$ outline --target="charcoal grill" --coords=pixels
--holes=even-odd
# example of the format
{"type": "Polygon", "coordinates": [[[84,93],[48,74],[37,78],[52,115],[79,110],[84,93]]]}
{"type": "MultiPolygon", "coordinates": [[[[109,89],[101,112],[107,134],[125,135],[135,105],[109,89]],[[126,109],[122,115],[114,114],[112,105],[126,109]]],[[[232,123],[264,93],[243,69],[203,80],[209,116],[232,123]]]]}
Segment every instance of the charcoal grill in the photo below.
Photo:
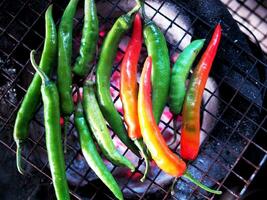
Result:
{"type": "MultiPolygon", "coordinates": [[[[208,139],[203,143],[200,158],[193,162],[189,163],[189,170],[204,183],[219,189],[233,199],[238,199],[243,195],[264,163],[267,157],[267,133],[265,124],[267,111],[266,107],[257,104],[239,94],[242,83],[239,88],[233,88],[228,85],[225,77],[219,77],[218,88],[222,91],[227,91],[227,97],[222,97],[212,93],[213,97],[217,98],[221,104],[220,114],[215,116],[210,113],[216,120],[216,128],[227,127],[228,133],[223,137],[216,134],[208,134],[208,139]],[[239,130],[242,123],[250,123],[253,127],[253,133],[248,133],[244,130],[239,130]],[[239,119],[233,124],[222,117],[230,113],[239,119]],[[256,121],[253,116],[253,110],[261,110],[261,115],[256,121]],[[223,171],[223,177],[215,177],[218,171],[223,171]]],[[[10,152],[15,153],[16,148],[15,142],[11,139],[15,116],[32,77],[34,73],[29,61],[29,53],[32,48],[40,52],[43,44],[44,34],[44,12],[50,3],[54,3],[53,12],[54,16],[58,23],[61,15],[68,1],[63,0],[53,1],[43,0],[37,1],[33,0],[19,1],[3,0],[0,4],[0,72],[0,144],[7,148],[10,152]]],[[[126,191],[132,191],[132,199],[149,199],[154,196],[148,192],[153,185],[158,188],[158,197],[165,199],[182,199],[183,195],[188,199],[217,199],[221,198],[204,192],[182,178],[178,180],[173,196],[170,186],[164,187],[156,182],[161,171],[154,177],[148,179],[149,187],[141,194],[133,191],[127,180],[121,190],[126,191]],[[187,194],[183,191],[187,188],[187,194]]],[[[87,180],[87,175],[91,169],[82,174],[71,167],[74,161],[74,157],[67,163],[67,169],[80,178],[80,184],[70,187],[72,199],[115,199],[111,194],[101,183],[87,180]],[[82,183],[87,182],[86,188],[82,183]]],[[[48,163],[41,163],[34,160],[32,155],[38,152],[46,152],[44,140],[44,128],[41,120],[36,117],[32,121],[39,126],[36,137],[30,137],[27,142],[30,148],[22,154],[25,163],[33,168],[33,172],[37,173],[42,178],[43,182],[51,183],[51,177],[48,167],[48,163]]],[[[169,21],[169,25],[164,31],[165,35],[171,26],[176,26],[184,32],[182,39],[176,44],[169,44],[171,54],[178,50],[181,42],[191,32],[176,24],[174,19],[168,18],[160,8],[164,5],[164,1],[158,8],[146,3],[147,7],[155,11],[153,18],[159,15],[169,21]]],[[[239,52],[238,56],[245,55],[250,61],[251,69],[260,66],[266,70],[267,66],[260,58],[245,51],[224,35],[222,41],[230,44],[232,48],[236,48],[239,52]]],[[[101,15],[101,10],[98,15],[102,24],[112,24],[114,20],[110,16],[117,10],[124,11],[119,6],[120,0],[116,2],[106,0],[110,6],[108,15],[101,15]]],[[[244,80],[256,81],[263,93],[267,88],[263,80],[256,80],[248,73],[251,71],[241,71],[230,63],[229,72],[237,72],[243,76],[244,80]]],[[[181,3],[180,7],[189,15],[194,18],[194,23],[200,23],[212,34],[213,27],[187,8],[181,3]]],[[[82,14],[78,13],[75,19],[74,34],[79,34],[82,26],[82,14]]],[[[73,156],[80,153],[79,147],[68,144],[67,149],[73,156]]],[[[161,121],[164,127],[163,132],[168,129],[173,130],[171,121],[161,121]]],[[[75,126],[71,123],[69,128],[68,137],[72,134],[75,126]]],[[[217,62],[224,62],[231,63],[231,61],[217,58],[217,62]]],[[[216,70],[212,70],[212,76],[217,77],[216,70]]],[[[114,67],[114,72],[119,70],[119,64],[114,67]]],[[[74,40],[74,46],[79,45],[79,41],[74,40]]],[[[266,9],[265,5],[259,1],[259,5],[266,9]]],[[[37,112],[41,111],[42,105],[40,105],[37,112]]],[[[255,14],[253,10],[249,9],[250,13],[255,14]]],[[[119,91],[117,87],[112,86],[115,90],[119,91]]],[[[179,17],[180,13],[176,14],[175,18],[179,17]]],[[[227,49],[220,49],[220,51],[227,51],[227,49]]],[[[113,100],[118,101],[119,96],[113,100]]],[[[230,4],[231,1],[225,2],[230,4]]],[[[262,40],[266,40],[266,36],[262,40]]]]}

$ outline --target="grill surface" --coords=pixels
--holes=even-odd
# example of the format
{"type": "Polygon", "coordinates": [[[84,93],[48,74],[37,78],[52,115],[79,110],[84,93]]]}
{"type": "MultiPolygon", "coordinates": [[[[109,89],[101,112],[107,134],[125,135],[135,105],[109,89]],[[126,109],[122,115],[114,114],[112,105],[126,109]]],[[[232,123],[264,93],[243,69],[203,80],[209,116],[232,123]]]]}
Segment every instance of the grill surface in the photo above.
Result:
{"type": "MultiPolygon", "coordinates": [[[[212,117],[216,119],[215,134],[209,134],[207,140],[202,144],[200,157],[194,162],[190,163],[188,168],[191,173],[205,184],[218,188],[232,197],[237,199],[243,194],[265,161],[267,156],[266,135],[266,129],[263,125],[266,121],[266,108],[257,105],[239,94],[240,88],[232,88],[226,84],[226,77],[219,77],[218,90],[228,92],[227,97],[211,95],[219,100],[221,107],[218,115],[212,117]],[[254,131],[250,133],[240,129],[242,123],[251,123],[254,131]],[[223,116],[230,113],[238,119],[238,123],[232,123],[226,120],[223,116]],[[263,112],[263,116],[256,121],[251,111],[259,109],[263,112]],[[229,130],[223,137],[216,132],[221,126],[229,130]],[[216,176],[221,173],[224,177],[216,176]]],[[[11,136],[17,111],[29,84],[34,72],[29,61],[29,53],[32,48],[41,51],[44,37],[44,12],[51,2],[30,0],[22,1],[13,1],[5,0],[0,3],[0,74],[0,143],[15,154],[15,144],[11,136]]],[[[121,190],[125,191],[131,191],[134,199],[149,199],[153,197],[149,193],[150,187],[155,186],[160,192],[156,195],[161,195],[163,199],[183,199],[185,194],[186,199],[215,199],[219,197],[204,192],[182,178],[178,180],[174,195],[171,194],[171,187],[163,187],[157,183],[157,178],[161,172],[160,170],[157,175],[148,179],[150,185],[145,192],[141,194],[132,190],[127,180],[121,190]]],[[[81,178],[80,184],[71,187],[71,193],[74,199],[86,198],[93,199],[113,199],[112,195],[100,182],[90,182],[87,177],[90,169],[83,173],[77,171],[71,167],[75,161],[74,159],[80,152],[79,147],[68,144],[68,153],[74,157],[67,161],[67,170],[81,178]],[[89,186],[83,186],[84,180],[89,186]]],[[[22,154],[25,161],[45,182],[51,183],[51,178],[47,163],[37,162],[33,155],[37,153],[46,153],[44,138],[44,129],[42,121],[36,116],[32,123],[39,127],[38,131],[27,142],[30,148],[22,154]]],[[[179,17],[180,13],[173,19],[169,19],[162,11],[163,2],[158,9],[146,3],[147,8],[155,11],[153,18],[159,16],[163,17],[169,22],[169,26],[163,31],[167,33],[170,28],[174,26],[184,32],[184,37],[176,44],[169,44],[171,55],[176,51],[182,51],[177,47],[190,32],[174,22],[179,17]]],[[[240,51],[239,55],[246,55],[251,63],[251,69],[261,65],[265,70],[267,66],[256,57],[248,53],[224,36],[221,41],[229,44],[240,51]]],[[[217,62],[229,62],[229,72],[234,71],[242,75],[245,80],[256,81],[262,91],[267,89],[263,82],[255,79],[246,71],[239,71],[231,61],[217,59],[217,62]]],[[[101,24],[111,25],[115,20],[109,17],[117,10],[122,10],[118,6],[120,0],[116,4],[110,2],[109,14],[104,16],[99,13],[101,24]]],[[[53,13],[58,22],[68,1],[54,1],[53,13]]],[[[183,7],[184,12],[194,17],[194,23],[201,23],[211,33],[213,28],[192,12],[183,7]]],[[[79,34],[82,26],[82,14],[78,13],[75,20],[74,34],[79,34]]],[[[173,130],[171,121],[160,121],[164,127],[163,131],[173,130]]],[[[68,137],[71,138],[74,131],[74,125],[70,124],[68,137]]],[[[119,71],[119,64],[114,67],[114,71],[119,71]]],[[[212,70],[212,75],[216,78],[216,70],[212,70]]],[[[80,41],[74,41],[74,46],[78,46],[80,41]]],[[[220,48],[220,52],[228,50],[220,48]]],[[[41,104],[37,112],[41,110],[41,104]]]]}

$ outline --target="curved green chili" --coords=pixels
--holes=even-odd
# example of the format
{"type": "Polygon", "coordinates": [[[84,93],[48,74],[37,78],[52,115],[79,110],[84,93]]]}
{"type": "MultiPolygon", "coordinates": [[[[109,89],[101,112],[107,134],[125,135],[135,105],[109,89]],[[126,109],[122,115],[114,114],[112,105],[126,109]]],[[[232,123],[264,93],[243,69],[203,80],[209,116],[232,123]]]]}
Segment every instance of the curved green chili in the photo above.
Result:
{"type": "MultiPolygon", "coordinates": [[[[29,134],[29,128],[30,122],[33,117],[37,107],[40,102],[41,94],[40,90],[41,86],[41,78],[36,73],[25,95],[17,115],[15,123],[13,136],[15,141],[17,145],[17,167],[19,172],[23,174],[23,170],[21,166],[21,147],[22,143],[26,140],[29,134]]],[[[45,35],[45,39],[43,51],[40,62],[40,67],[44,72],[45,74],[49,75],[55,62],[56,55],[57,49],[57,36],[56,27],[53,19],[52,12],[52,5],[50,5],[47,10],[45,14],[45,28],[46,32],[45,35]]]]}
{"type": "Polygon", "coordinates": [[[93,0],[85,0],[84,3],[84,23],[81,42],[80,50],[80,54],[76,61],[75,66],[74,64],[73,72],[77,75],[82,77],[86,76],[91,68],[93,60],[94,60],[96,50],[98,38],[98,33],[99,29],[98,24],[97,10],[96,8],[95,1],[93,0]]]}
{"type": "Polygon", "coordinates": [[[132,14],[138,10],[139,6],[128,13],[118,18],[112,28],[107,35],[103,44],[102,49],[97,67],[96,73],[97,95],[99,104],[102,112],[105,118],[114,131],[125,145],[137,155],[139,155],[138,150],[134,144],[129,138],[125,127],[122,120],[113,103],[110,92],[110,78],[112,71],[113,62],[115,58],[120,40],[127,30],[129,30],[132,24],[133,18],[132,14]]]}
{"type": "Polygon", "coordinates": [[[183,104],[186,92],[186,80],[188,76],[191,67],[196,57],[204,45],[205,39],[200,39],[194,41],[187,46],[179,56],[174,65],[172,69],[170,88],[170,99],[169,104],[171,112],[176,115],[180,113],[182,109],[183,104]]]}
{"type": "Polygon", "coordinates": [[[59,92],[60,100],[61,111],[64,116],[67,116],[72,114],[74,110],[74,106],[72,98],[72,83],[71,68],[72,46],[72,38],[73,20],[78,2],[78,0],[70,0],[70,1],[64,12],[59,26],[58,41],[58,67],[57,71],[58,81],[58,88],[59,92]]]}
{"type": "Polygon", "coordinates": [[[134,165],[126,158],[121,155],[116,149],[111,137],[104,118],[98,105],[95,95],[94,90],[94,86],[93,82],[88,80],[85,84],[83,88],[83,106],[86,118],[97,141],[104,155],[114,164],[127,167],[134,171],[135,169],[134,165]]]}
{"type": "Polygon", "coordinates": [[[148,56],[152,56],[152,95],[153,113],[155,117],[157,123],[159,123],[162,113],[167,101],[169,91],[170,79],[170,67],[169,54],[165,38],[161,31],[155,23],[148,19],[146,19],[143,31],[146,47],[147,45],[148,56]]]}
{"type": "Polygon", "coordinates": [[[59,99],[58,91],[56,86],[36,64],[34,58],[35,51],[33,50],[31,53],[31,62],[33,66],[42,79],[41,91],[44,109],[44,120],[45,130],[46,144],[49,164],[56,196],[58,200],[66,200],[70,199],[69,192],[65,171],[65,164],[62,144],[61,137],[60,114],[60,110],[59,99]]]}
{"type": "Polygon", "coordinates": [[[95,145],[89,129],[87,125],[86,120],[83,113],[83,108],[81,102],[79,101],[76,108],[75,112],[74,117],[75,126],[79,134],[80,143],[82,152],[86,160],[90,167],[103,182],[113,193],[119,200],[123,199],[123,195],[116,181],[110,172],[105,165],[100,156],[95,145]]]}

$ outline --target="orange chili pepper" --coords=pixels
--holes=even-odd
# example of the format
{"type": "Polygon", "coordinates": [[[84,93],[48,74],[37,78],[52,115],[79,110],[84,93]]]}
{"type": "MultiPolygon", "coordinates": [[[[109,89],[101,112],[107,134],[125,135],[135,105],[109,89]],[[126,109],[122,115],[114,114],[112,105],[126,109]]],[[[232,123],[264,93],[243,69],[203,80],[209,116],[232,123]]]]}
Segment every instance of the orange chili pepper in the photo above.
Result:
{"type": "Polygon", "coordinates": [[[158,127],[154,117],[152,108],[151,89],[151,75],[152,61],[151,57],[148,57],[145,62],[141,77],[140,84],[138,99],[138,114],[141,131],[144,141],[148,148],[154,161],[155,161],[159,168],[168,174],[177,177],[183,176],[198,186],[207,191],[216,194],[221,194],[221,191],[214,190],[207,187],[197,180],[193,178],[191,174],[187,171],[185,162],[169,149],[158,127]]]}
{"type": "Polygon", "coordinates": [[[152,108],[151,91],[151,75],[152,61],[151,57],[148,57],[145,62],[141,77],[139,89],[138,104],[138,114],[141,131],[144,141],[148,148],[154,161],[155,161],[159,168],[165,172],[173,176],[178,177],[182,176],[186,170],[186,164],[176,155],[170,150],[165,141],[158,127],[154,117],[152,108]]]}
{"type": "Polygon", "coordinates": [[[138,117],[137,102],[138,96],[137,73],[137,68],[138,60],[140,55],[142,44],[142,25],[141,16],[138,14],[136,14],[133,25],[133,31],[131,39],[127,47],[121,66],[121,80],[120,97],[123,105],[124,113],[124,118],[127,125],[128,131],[128,136],[133,140],[135,144],[139,149],[143,158],[145,159],[146,165],[146,169],[143,178],[140,180],[143,181],[147,174],[149,167],[149,160],[146,151],[144,150],[144,146],[140,129],[138,117]]]}
{"type": "Polygon", "coordinates": [[[208,76],[219,45],[221,36],[221,27],[218,23],[214,32],[211,40],[207,48],[201,58],[195,70],[194,70],[192,78],[191,78],[188,91],[186,95],[182,113],[183,118],[182,122],[181,141],[181,154],[182,158],[189,160],[194,160],[197,156],[199,151],[200,141],[200,109],[202,97],[208,76]]]}

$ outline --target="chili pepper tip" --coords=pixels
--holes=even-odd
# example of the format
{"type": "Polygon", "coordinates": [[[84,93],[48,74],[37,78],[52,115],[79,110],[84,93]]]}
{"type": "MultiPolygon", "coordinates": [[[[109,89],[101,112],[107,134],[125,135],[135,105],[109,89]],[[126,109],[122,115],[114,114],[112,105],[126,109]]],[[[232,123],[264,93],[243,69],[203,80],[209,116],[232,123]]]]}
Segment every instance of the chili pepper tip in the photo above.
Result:
{"type": "Polygon", "coordinates": [[[145,178],[146,179],[150,166],[149,162],[149,158],[146,151],[145,152],[144,142],[143,144],[142,139],[137,139],[135,140],[134,141],[135,145],[137,146],[140,151],[141,155],[143,158],[145,162],[145,171],[143,177],[139,180],[142,182],[144,182],[145,178]]]}
{"type": "Polygon", "coordinates": [[[199,187],[208,192],[219,195],[222,194],[222,191],[218,190],[214,190],[206,186],[196,179],[187,171],[183,174],[183,178],[184,177],[186,178],[199,187]]]}
{"type": "Polygon", "coordinates": [[[16,158],[16,162],[17,168],[20,174],[21,173],[23,175],[24,175],[24,171],[21,164],[22,164],[22,160],[21,151],[22,149],[21,144],[20,142],[16,142],[17,144],[16,158]]]}
{"type": "Polygon", "coordinates": [[[30,60],[32,65],[41,78],[43,83],[47,83],[49,82],[49,78],[47,76],[39,67],[36,62],[34,57],[36,53],[35,49],[34,51],[33,49],[30,53],[30,60]]]}

